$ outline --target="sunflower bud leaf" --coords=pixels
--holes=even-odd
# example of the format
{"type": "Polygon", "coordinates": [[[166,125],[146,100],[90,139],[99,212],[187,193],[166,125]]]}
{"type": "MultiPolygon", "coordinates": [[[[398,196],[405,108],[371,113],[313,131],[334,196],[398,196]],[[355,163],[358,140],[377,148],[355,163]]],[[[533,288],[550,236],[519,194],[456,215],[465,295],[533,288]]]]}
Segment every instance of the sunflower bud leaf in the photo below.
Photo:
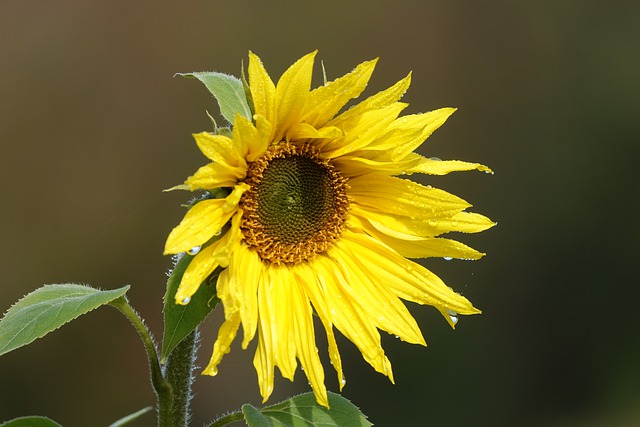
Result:
{"type": "Polygon", "coordinates": [[[44,336],[83,314],[109,303],[125,294],[129,288],[128,286],[113,290],[101,290],[78,284],[53,284],[44,286],[28,294],[11,307],[0,321],[0,356],[30,343],[44,336]]]}
{"type": "Polygon", "coordinates": [[[233,124],[236,113],[238,113],[251,121],[252,115],[245,93],[245,89],[241,80],[237,78],[223,73],[215,72],[193,72],[191,73],[178,73],[179,76],[190,78],[195,78],[202,82],[218,102],[222,116],[230,123],[233,124]]]}
{"type": "Polygon", "coordinates": [[[338,427],[343,426],[368,427],[373,425],[359,409],[348,400],[338,394],[328,392],[328,398],[330,410],[318,404],[313,393],[307,393],[296,396],[275,405],[259,409],[247,403],[241,407],[248,427],[338,427]]]}

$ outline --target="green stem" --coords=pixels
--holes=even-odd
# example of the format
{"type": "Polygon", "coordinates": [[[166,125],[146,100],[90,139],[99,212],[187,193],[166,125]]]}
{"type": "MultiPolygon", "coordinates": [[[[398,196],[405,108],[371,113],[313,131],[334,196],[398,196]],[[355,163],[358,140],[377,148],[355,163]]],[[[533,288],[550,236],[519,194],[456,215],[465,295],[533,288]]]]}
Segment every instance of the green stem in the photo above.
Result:
{"type": "Polygon", "coordinates": [[[235,422],[239,421],[244,420],[244,414],[240,411],[234,412],[226,415],[216,420],[212,423],[205,427],[222,427],[235,422]]]}
{"type": "Polygon", "coordinates": [[[156,348],[150,333],[143,321],[123,295],[109,304],[118,309],[131,323],[138,333],[144,345],[148,358],[152,384],[155,391],[158,403],[158,425],[161,427],[172,427],[171,420],[171,413],[173,398],[173,391],[170,383],[164,378],[159,361],[156,348]]]}
{"type": "Polygon", "coordinates": [[[171,413],[172,427],[178,427],[187,426],[190,417],[189,406],[191,398],[191,388],[193,381],[193,374],[196,348],[197,348],[198,335],[197,328],[180,342],[170,354],[165,365],[165,376],[171,387],[174,392],[171,413]]]}

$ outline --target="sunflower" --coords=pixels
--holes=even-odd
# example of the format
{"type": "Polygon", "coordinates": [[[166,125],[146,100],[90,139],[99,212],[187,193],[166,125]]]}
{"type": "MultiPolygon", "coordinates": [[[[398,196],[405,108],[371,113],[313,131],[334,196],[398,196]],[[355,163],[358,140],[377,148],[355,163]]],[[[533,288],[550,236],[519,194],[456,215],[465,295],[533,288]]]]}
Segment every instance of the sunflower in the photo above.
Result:
{"type": "Polygon", "coordinates": [[[379,329],[408,342],[426,345],[420,329],[402,300],[434,306],[453,327],[458,316],[480,313],[466,298],[453,291],[436,275],[409,258],[435,257],[477,259],[485,255],[459,242],[437,236],[449,232],[478,232],[495,225],[488,217],[464,211],[472,205],[448,192],[405,179],[412,173],[443,175],[453,171],[490,170],[477,163],[428,159],[413,151],[456,110],[447,107],[422,114],[399,116],[408,105],[398,101],[410,85],[411,73],[394,85],[345,110],[345,105],[363,92],[378,60],[364,62],[342,77],[310,90],[315,51],[293,63],[275,85],[257,55],[249,53],[248,86],[254,114],[251,121],[237,114],[231,134],[200,133],[194,135],[198,148],[212,162],[200,168],[182,186],[192,191],[223,192],[223,197],[206,199],[193,205],[167,239],[165,254],[174,254],[199,249],[185,272],[176,295],[176,303],[187,304],[204,280],[218,268],[216,292],[223,304],[225,319],[219,330],[210,362],[203,373],[216,376],[223,354],[227,354],[241,324],[243,331],[242,349],[257,336],[257,347],[253,362],[264,402],[272,394],[275,368],[292,381],[299,361],[319,403],[328,406],[323,367],[316,346],[314,315],[319,318],[327,337],[329,358],[337,374],[340,390],[345,384],[334,328],[355,344],[371,367],[393,380],[391,365],[383,350],[379,329]]]}

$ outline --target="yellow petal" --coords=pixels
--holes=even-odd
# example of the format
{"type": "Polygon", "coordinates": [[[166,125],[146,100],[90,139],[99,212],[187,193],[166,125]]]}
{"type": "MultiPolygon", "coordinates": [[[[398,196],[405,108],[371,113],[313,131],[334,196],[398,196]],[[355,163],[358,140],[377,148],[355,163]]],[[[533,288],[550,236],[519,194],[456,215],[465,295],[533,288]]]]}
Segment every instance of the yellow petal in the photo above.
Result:
{"type": "Polygon", "coordinates": [[[270,329],[267,324],[267,329],[263,330],[263,325],[261,321],[259,325],[258,344],[253,361],[254,367],[257,373],[260,393],[263,398],[263,403],[266,402],[273,391],[274,375],[274,367],[275,367],[273,347],[271,341],[270,329]]]}
{"type": "Polygon", "coordinates": [[[389,88],[374,95],[368,98],[362,102],[344,112],[331,121],[329,124],[340,127],[344,122],[362,114],[366,111],[381,109],[398,101],[404,94],[410,85],[411,79],[411,72],[406,77],[389,88]]]}
{"type": "Polygon", "coordinates": [[[315,396],[318,403],[329,408],[327,392],[324,382],[324,370],[319,357],[316,345],[311,306],[308,298],[296,283],[291,289],[291,304],[290,308],[293,315],[294,336],[296,351],[305,374],[311,385],[315,396]]]}
{"type": "Polygon", "coordinates": [[[349,194],[355,203],[373,208],[383,212],[407,216],[414,220],[428,220],[434,218],[449,217],[471,206],[468,202],[454,195],[442,190],[428,186],[424,186],[406,179],[373,174],[353,178],[349,180],[350,189],[349,194]]]}
{"type": "Polygon", "coordinates": [[[326,127],[317,129],[312,126],[305,123],[297,123],[287,131],[287,136],[291,141],[307,139],[336,138],[343,136],[343,131],[336,127],[326,127]]]}
{"type": "Polygon", "coordinates": [[[203,154],[213,161],[229,167],[230,168],[238,167],[246,169],[246,163],[242,154],[238,150],[237,144],[230,138],[222,135],[214,135],[208,132],[203,132],[193,135],[199,148],[203,154]]]}
{"type": "Polygon", "coordinates": [[[329,314],[333,324],[351,341],[357,346],[363,357],[376,371],[386,375],[390,374],[380,340],[380,336],[375,326],[375,322],[364,308],[360,305],[359,296],[351,288],[349,284],[349,272],[338,269],[334,261],[324,256],[319,256],[314,260],[314,264],[317,268],[318,277],[322,284],[325,299],[329,308],[329,314]]]}
{"type": "Polygon", "coordinates": [[[233,187],[240,179],[244,178],[247,169],[235,168],[230,168],[224,164],[214,162],[199,168],[194,175],[190,176],[185,182],[187,189],[192,191],[200,189],[206,190],[223,187],[233,187]]]}
{"type": "Polygon", "coordinates": [[[343,137],[319,142],[318,145],[322,152],[322,156],[326,158],[335,158],[350,152],[356,151],[370,144],[400,113],[409,104],[401,103],[395,103],[377,110],[367,111],[351,120],[344,123],[341,127],[344,133],[343,137]]]}
{"type": "Polygon", "coordinates": [[[362,149],[379,151],[380,160],[384,159],[391,160],[400,160],[413,151],[418,147],[457,110],[453,108],[442,108],[437,110],[426,113],[403,116],[397,119],[387,127],[384,133],[379,134],[379,138],[374,141],[362,149]]]}
{"type": "Polygon", "coordinates": [[[164,252],[166,254],[175,254],[187,251],[194,247],[204,244],[220,231],[224,225],[233,215],[236,211],[241,195],[249,188],[247,184],[241,183],[235,187],[231,194],[224,199],[214,199],[201,201],[191,208],[189,210],[179,225],[173,229],[167,239],[164,252]]]}
{"type": "Polygon", "coordinates": [[[486,255],[460,242],[454,240],[443,238],[422,238],[418,240],[405,240],[385,235],[372,227],[370,234],[373,234],[386,244],[403,256],[409,258],[422,258],[433,257],[452,258],[470,260],[476,260],[486,255]]]}
{"type": "Polygon", "coordinates": [[[425,341],[415,320],[397,296],[382,282],[375,277],[368,274],[368,265],[371,261],[368,250],[360,250],[359,244],[351,242],[346,236],[331,251],[333,260],[340,266],[343,271],[349,271],[351,277],[350,284],[359,301],[375,321],[377,327],[410,343],[426,345],[425,341]]]}
{"type": "Polygon", "coordinates": [[[304,288],[306,296],[310,299],[317,314],[324,326],[326,332],[331,363],[336,371],[338,377],[338,381],[341,391],[346,382],[343,373],[341,360],[334,334],[332,323],[323,290],[326,287],[322,284],[322,280],[316,277],[316,271],[306,263],[301,263],[295,266],[294,274],[296,274],[298,285],[304,288]]]}
{"type": "Polygon", "coordinates": [[[293,291],[292,289],[295,285],[287,266],[277,266],[271,265],[267,270],[269,276],[270,290],[268,293],[266,304],[270,305],[270,318],[267,320],[271,323],[272,329],[272,338],[275,348],[275,361],[281,372],[283,377],[293,381],[294,376],[297,365],[296,358],[296,351],[294,337],[294,321],[293,314],[291,310],[292,303],[291,299],[293,291]]]}
{"type": "Polygon", "coordinates": [[[473,163],[454,160],[445,161],[427,158],[422,157],[419,163],[415,166],[408,169],[406,173],[421,173],[435,175],[445,175],[451,172],[476,170],[488,173],[493,173],[491,169],[479,163],[473,163]]]}
{"type": "Polygon", "coordinates": [[[262,272],[262,262],[257,254],[245,244],[241,243],[235,249],[231,256],[228,271],[231,271],[232,278],[230,282],[232,288],[231,293],[235,295],[235,298],[239,306],[240,317],[242,322],[244,334],[241,348],[246,349],[249,343],[255,335],[259,315],[258,311],[257,290],[262,272]]]}
{"type": "Polygon", "coordinates": [[[264,67],[259,57],[251,52],[249,52],[249,64],[248,68],[249,82],[250,89],[254,105],[255,113],[257,115],[263,116],[269,123],[276,123],[276,112],[275,108],[276,92],[275,86],[264,67]]]}
{"type": "Polygon", "coordinates": [[[226,222],[230,219],[234,212],[231,210],[225,212],[222,209],[225,204],[225,199],[213,199],[203,201],[198,203],[189,210],[179,225],[172,230],[167,240],[164,252],[166,254],[175,254],[187,251],[194,247],[204,244],[220,231],[226,222]]]}
{"type": "Polygon", "coordinates": [[[322,126],[328,122],[351,99],[358,97],[365,88],[377,63],[377,59],[371,61],[367,61],[360,64],[352,71],[344,76],[315,89],[310,93],[302,114],[301,120],[315,127],[322,126]]]}
{"type": "Polygon", "coordinates": [[[203,372],[203,374],[213,376],[217,375],[218,371],[217,367],[225,354],[229,353],[231,344],[235,338],[240,322],[240,317],[236,311],[229,316],[227,318],[220,327],[218,332],[218,336],[214,344],[212,356],[209,363],[203,372]]]}
{"type": "Polygon", "coordinates": [[[257,138],[249,143],[248,151],[246,160],[249,162],[255,161],[258,157],[262,155],[269,145],[272,131],[272,124],[263,116],[256,114],[254,116],[256,130],[258,134],[257,138]]]}
{"type": "Polygon", "coordinates": [[[236,144],[236,150],[240,153],[243,158],[248,158],[250,153],[252,158],[258,156],[264,152],[268,146],[269,142],[270,132],[271,125],[261,116],[256,116],[257,126],[241,115],[237,114],[234,124],[233,131],[233,140],[236,144]]]}
{"type": "Polygon", "coordinates": [[[195,293],[204,280],[219,266],[224,267],[228,265],[230,254],[234,252],[242,236],[239,229],[239,225],[242,215],[242,211],[238,210],[232,221],[231,228],[221,239],[202,249],[190,263],[184,273],[175,296],[177,304],[187,304],[190,300],[191,296],[195,293]]]}
{"type": "Polygon", "coordinates": [[[388,285],[396,295],[403,299],[444,309],[448,309],[460,314],[474,314],[481,313],[466,298],[456,293],[447,286],[434,274],[419,264],[405,258],[375,238],[364,234],[356,233],[346,230],[343,237],[360,245],[360,251],[368,251],[367,258],[372,262],[368,263],[370,274],[388,285]]]}
{"type": "Polygon", "coordinates": [[[301,114],[310,90],[313,63],[317,50],[302,57],[286,70],[280,78],[276,87],[276,102],[277,120],[273,140],[280,141],[287,130],[300,121],[301,114]]]}
{"type": "Polygon", "coordinates": [[[418,164],[419,160],[418,155],[409,155],[402,160],[398,161],[393,160],[387,161],[372,160],[363,156],[367,152],[360,151],[351,155],[345,155],[332,160],[334,165],[340,171],[343,176],[350,178],[370,174],[395,175],[402,175],[406,174],[408,170],[418,164]]]}

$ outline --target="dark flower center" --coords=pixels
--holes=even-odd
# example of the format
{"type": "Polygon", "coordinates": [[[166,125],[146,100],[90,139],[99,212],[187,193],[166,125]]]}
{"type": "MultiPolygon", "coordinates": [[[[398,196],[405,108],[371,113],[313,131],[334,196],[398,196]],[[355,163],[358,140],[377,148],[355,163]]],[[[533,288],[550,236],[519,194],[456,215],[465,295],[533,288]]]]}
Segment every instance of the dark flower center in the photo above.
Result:
{"type": "Polygon", "coordinates": [[[247,244],[254,247],[263,260],[268,260],[275,263],[296,263],[307,260],[331,247],[339,237],[344,227],[349,203],[346,181],[327,160],[320,158],[314,149],[308,145],[298,146],[287,143],[283,143],[272,147],[254,162],[249,165],[246,182],[250,185],[250,189],[244,193],[241,203],[244,214],[241,228],[247,244]]]}

